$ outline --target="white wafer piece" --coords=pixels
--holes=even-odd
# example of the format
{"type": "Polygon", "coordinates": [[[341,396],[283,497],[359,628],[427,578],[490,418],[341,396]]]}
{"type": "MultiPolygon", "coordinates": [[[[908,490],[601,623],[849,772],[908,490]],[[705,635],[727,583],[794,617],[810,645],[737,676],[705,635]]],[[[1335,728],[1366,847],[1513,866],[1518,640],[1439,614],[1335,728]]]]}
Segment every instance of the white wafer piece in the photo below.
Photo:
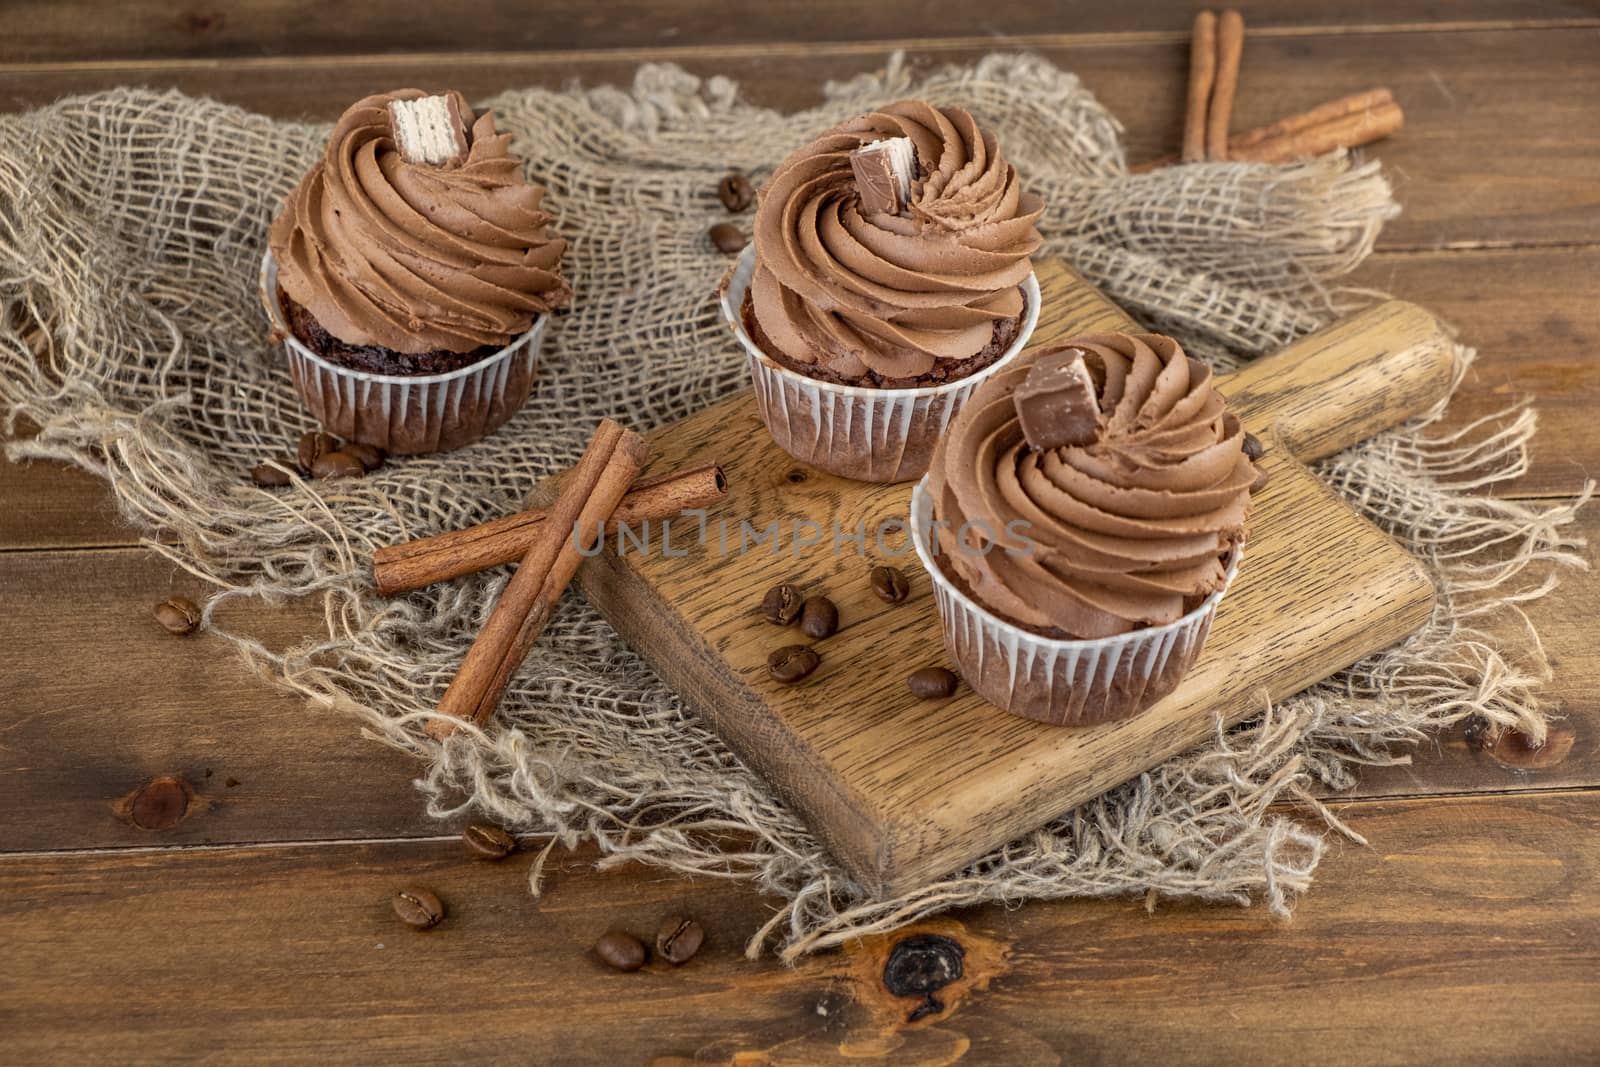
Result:
{"type": "Polygon", "coordinates": [[[437,166],[458,164],[466,158],[468,151],[467,124],[454,95],[435,95],[412,100],[392,100],[389,104],[392,132],[400,153],[408,162],[437,166]]]}

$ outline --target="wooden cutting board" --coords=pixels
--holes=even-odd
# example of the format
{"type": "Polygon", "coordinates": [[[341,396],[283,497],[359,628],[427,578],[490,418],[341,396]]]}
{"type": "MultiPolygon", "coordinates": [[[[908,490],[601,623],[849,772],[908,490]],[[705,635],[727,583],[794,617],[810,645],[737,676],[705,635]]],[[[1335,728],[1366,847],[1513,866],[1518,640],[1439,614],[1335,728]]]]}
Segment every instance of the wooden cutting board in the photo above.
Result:
{"type": "MultiPolygon", "coordinates": [[[[1252,538],[1199,661],[1172,695],[1132,720],[1092,727],[1052,727],[1004,714],[963,688],[950,701],[918,702],[906,689],[910,670],[948,663],[930,587],[903,532],[892,531],[881,551],[872,532],[882,520],[907,517],[911,485],[871,485],[841,480],[802,466],[771,444],[747,391],[654,434],[657,471],[717,460],[726,470],[731,494],[706,520],[706,544],[693,517],[673,522],[670,559],[656,538],[648,552],[607,550],[584,564],[578,580],[592,602],[743,758],[794,806],[840,862],[874,894],[896,894],[959,867],[1213,735],[1219,719],[1230,725],[1408,635],[1428,619],[1435,593],[1421,564],[1337,497],[1303,466],[1427,409],[1448,392],[1455,350],[1433,317],[1413,305],[1389,301],[1218,382],[1242,422],[1264,442],[1270,483],[1257,495],[1252,538]],[[806,685],[785,688],[767,677],[769,651],[805,639],[799,630],[765,624],[757,609],[766,589],[784,580],[836,601],[842,629],[816,645],[823,663],[806,685]],[[879,562],[899,565],[911,578],[912,596],[898,605],[883,604],[869,591],[868,570],[879,562]],[[776,520],[781,536],[740,553],[742,519],[756,535],[776,520]],[[796,550],[795,524],[811,521],[825,530],[821,542],[796,550]],[[846,534],[865,524],[865,553],[851,540],[831,541],[835,521],[846,534]],[[721,548],[719,522],[727,522],[727,552],[721,548]]],[[[1036,265],[1044,297],[1035,346],[1089,330],[1133,328],[1127,316],[1059,260],[1036,265]]]]}

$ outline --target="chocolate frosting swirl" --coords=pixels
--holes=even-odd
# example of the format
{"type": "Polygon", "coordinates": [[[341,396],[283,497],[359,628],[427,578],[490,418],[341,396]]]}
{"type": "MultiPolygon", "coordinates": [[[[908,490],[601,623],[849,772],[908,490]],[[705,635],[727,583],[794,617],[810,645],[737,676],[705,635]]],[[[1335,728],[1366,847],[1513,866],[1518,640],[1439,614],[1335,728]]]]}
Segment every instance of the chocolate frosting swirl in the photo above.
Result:
{"type": "Polygon", "coordinates": [[[1244,430],[1214,387],[1209,367],[1185,354],[1175,340],[1160,335],[1110,333],[1079,336],[1060,347],[1081,349],[1095,383],[1101,414],[1100,437],[1090,444],[1034,452],[1024,439],[1012,395],[1042,352],[1029,353],[984,382],[965,404],[934,456],[929,476],[936,520],[941,520],[942,563],[990,610],[1030,629],[1080,638],[1098,638],[1175,620],[1225,583],[1223,557],[1245,538],[1255,468],[1243,452],[1244,430]],[[970,521],[963,545],[956,542],[959,529],[970,521]]]}
{"type": "MultiPolygon", "coordinates": [[[[329,136],[323,155],[288,198],[268,234],[282,288],[334,336],[353,345],[379,345],[398,352],[469,351],[484,345],[500,346],[529,329],[535,316],[567,302],[572,291],[558,270],[567,243],[550,232],[551,216],[540,208],[544,187],[523,180],[520,160],[508,153],[509,135],[496,133],[493,113],[487,110],[472,121],[467,158],[458,164],[434,166],[409,162],[401,155],[392,136],[388,103],[430,95],[419,90],[406,89],[364,98],[344,113],[329,136]]],[[[474,114],[460,93],[453,93],[463,115],[474,114]]]]}
{"type": "Polygon", "coordinates": [[[1032,270],[1030,256],[1042,243],[1034,224],[1043,207],[1037,197],[1022,192],[1017,174],[1000,153],[995,136],[981,129],[968,112],[907,99],[840,124],[787,158],[763,187],[754,230],[757,264],[752,287],[753,311],[764,333],[781,354],[801,365],[820,364],[839,377],[907,378],[926,374],[938,360],[963,360],[979,354],[992,342],[996,323],[1019,316],[1025,308],[1020,284],[1032,270]],[[907,136],[915,146],[919,172],[903,214],[862,213],[849,157],[860,145],[907,136]]]}

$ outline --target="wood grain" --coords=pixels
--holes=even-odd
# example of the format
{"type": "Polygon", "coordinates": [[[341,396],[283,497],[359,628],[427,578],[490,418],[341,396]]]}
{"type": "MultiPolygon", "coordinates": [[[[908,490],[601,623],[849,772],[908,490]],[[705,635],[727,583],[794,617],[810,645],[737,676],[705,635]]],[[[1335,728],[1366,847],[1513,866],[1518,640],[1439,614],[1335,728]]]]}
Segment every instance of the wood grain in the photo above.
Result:
{"type": "MultiPolygon", "coordinates": [[[[1600,242],[1600,185],[1592,181],[1591,161],[1600,150],[1600,80],[1591,77],[1600,28],[1579,27],[1518,30],[1262,36],[1249,45],[1244,82],[1271,91],[1245,91],[1236,103],[1235,124],[1249,129],[1345,94],[1388,83],[1408,117],[1402,134],[1367,150],[1385,162],[1407,209],[1382,235],[1380,247],[1396,249],[1600,242]]],[[[660,52],[530,52],[522,54],[316,56],[0,68],[0,108],[14,109],[48,102],[63,94],[122,85],[174,86],[276,115],[332,118],[350,102],[372,92],[415,83],[451,83],[476,99],[513,86],[616,83],[631,84],[639,62],[668,58],[703,76],[723,74],[739,82],[745,98],[789,110],[818,102],[822,83],[878,68],[893,49],[907,45],[922,70],[949,61],[970,61],[996,48],[967,38],[827,44],[779,43],[660,52]]],[[[1125,127],[1128,160],[1154,159],[1177,149],[1181,134],[1186,45],[1183,32],[1155,41],[1063,37],[1029,42],[1031,48],[1078,75],[1125,127]]]]}
{"type": "MultiPolygon", "coordinates": [[[[11,27],[3,55],[6,62],[223,58],[401,52],[462,52],[485,48],[551,51],[727,46],[775,41],[816,43],[920,37],[1010,39],[1070,34],[1091,39],[1139,34],[1177,39],[1187,28],[1182,8],[1166,0],[1140,0],[1109,6],[1089,0],[1069,0],[1047,5],[1010,0],[980,6],[948,0],[920,3],[913,21],[895,4],[868,7],[846,0],[822,0],[804,5],[772,5],[755,18],[743,3],[675,0],[620,0],[600,7],[575,0],[550,0],[531,18],[527,9],[490,2],[456,3],[445,18],[432,3],[408,0],[382,5],[328,5],[317,0],[253,0],[175,5],[155,0],[131,0],[108,7],[90,0],[10,0],[11,27]]],[[[1600,24],[1592,5],[1566,0],[1474,0],[1452,4],[1446,24],[1436,5],[1423,0],[1343,0],[1333,3],[1304,0],[1260,0],[1249,9],[1251,33],[1336,33],[1378,29],[1527,27],[1600,24]]]]}
{"type": "MultiPolygon", "coordinates": [[[[968,690],[950,701],[918,704],[904,689],[906,672],[945,661],[928,579],[908,554],[892,559],[913,576],[913,598],[898,607],[875,602],[866,588],[866,570],[904,547],[904,534],[884,542],[873,532],[905,517],[909,488],[846,482],[803,467],[777,449],[759,426],[749,394],[741,395],[652,436],[666,470],[716,456],[726,467],[731,497],[716,514],[728,520],[685,558],[609,552],[584,564],[579,581],[591,601],[803,816],[852,874],[875,891],[900,892],[980,855],[1202,740],[1215,728],[1213,715],[1234,722],[1410,632],[1427,617],[1433,588],[1419,565],[1290,458],[1317,459],[1432,405],[1451,378],[1452,354],[1435,320],[1414,306],[1391,301],[1218,382],[1245,424],[1268,442],[1271,482],[1258,499],[1245,566],[1218,615],[1206,652],[1175,694],[1129,722],[1064,730],[1002,715],[968,690]],[[831,597],[840,607],[843,630],[817,645],[824,664],[805,686],[782,688],[765,675],[766,654],[793,639],[755,618],[764,590],[785,580],[831,597]],[[796,538],[803,522],[817,523],[822,542],[803,550],[796,538]],[[864,545],[833,544],[831,531],[865,529],[864,545]],[[772,544],[757,547],[745,531],[780,530],[772,544]]],[[[1038,264],[1044,306],[1034,343],[1130,324],[1124,315],[1057,261],[1038,264]]]]}
{"type": "Polygon", "coordinates": [[[1162,904],[1149,916],[1137,901],[1092,900],[972,909],[905,929],[951,935],[965,948],[965,978],[942,992],[946,1010],[909,1025],[910,1000],[889,996],[880,979],[891,936],[785,967],[742,959],[743,940],[767,918],[769,905],[740,885],[629,868],[591,872],[592,852],[558,859],[544,899],[527,896],[524,855],[496,865],[471,861],[457,842],[32,856],[0,859],[0,943],[7,945],[0,992],[11,1062],[147,1062],[207,1058],[260,1062],[526,1061],[568,1064],[1154,1063],[1335,1064],[1576,1062],[1600,1044],[1595,945],[1600,942],[1600,813],[1590,796],[1564,795],[1363,805],[1355,817],[1380,848],[1334,847],[1291,923],[1274,921],[1262,908],[1162,904]],[[586,951],[613,924],[647,933],[666,912],[697,914],[709,931],[708,947],[689,965],[625,975],[605,971],[586,951]],[[400,927],[388,909],[389,894],[412,882],[437,891],[450,914],[426,934],[400,927]],[[444,1012],[422,995],[447,980],[453,1007],[444,1012]]]}
{"type": "MultiPolygon", "coordinates": [[[[497,868],[461,863],[452,843],[0,857],[0,1004],[10,1060],[202,1058],[432,1060],[467,1057],[632,1064],[659,1055],[770,1062],[1277,1062],[1576,1062],[1600,1047],[1594,982],[1596,793],[1348,806],[1344,812],[1380,849],[1336,848],[1290,925],[1251,911],[1083,901],[957,916],[985,989],[959,992],[951,1012],[910,1029],[874,979],[884,946],[787,970],[737,963],[730,948],[768,915],[744,887],[629,868],[593,876],[568,863],[542,906],[525,898],[522,859],[497,868]],[[580,955],[596,931],[618,920],[649,930],[660,911],[688,906],[714,923],[708,956],[674,975],[611,976],[580,955]],[[429,879],[478,933],[389,936],[384,899],[403,877],[429,879]],[[415,992],[446,981],[475,1007],[448,1015],[422,1007],[415,992]]],[[[1272,2],[1253,3],[1245,78],[1271,77],[1272,94],[1244,93],[1237,118],[1246,125],[1386,80],[1391,70],[1412,125],[1377,149],[1407,209],[1383,236],[1386,248],[1453,251],[1373,258],[1360,276],[1437,311],[1482,350],[1451,417],[1532,392],[1544,418],[1531,470],[1504,492],[1565,493],[1600,461],[1592,375],[1596,251],[1558,245],[1597,240],[1594,44],[1592,3],[1272,2]],[[1543,31],[1444,32],[1481,19],[1543,31]],[[1535,243],[1545,250],[1463,253],[1457,249],[1535,243]]],[[[630,80],[638,61],[671,57],[699,73],[732,73],[754,101],[787,108],[815,101],[819,80],[875,67],[906,31],[898,8],[852,8],[843,20],[777,4],[721,22],[714,6],[650,0],[586,9],[539,26],[517,5],[482,5],[469,21],[454,8],[267,0],[182,4],[20,0],[6,5],[0,56],[0,109],[116,84],[177,85],[276,113],[328,117],[367,88],[451,81],[481,96],[511,85],[630,80]],[[561,38],[582,51],[381,57],[383,51],[549,48],[561,38]]],[[[306,745],[284,750],[281,723],[304,712],[221,660],[138,659],[153,672],[75,671],[144,611],[151,559],[100,590],[72,553],[47,552],[25,565],[54,582],[4,632],[0,841],[48,849],[167,840],[106,834],[101,803],[203,744],[193,770],[252,768],[222,812],[236,841],[423,831],[406,761],[355,738],[346,719],[294,723],[306,745]],[[66,693],[84,731],[47,710],[66,693]],[[71,624],[89,604],[94,626],[71,624]]],[[[1176,148],[1186,5],[1146,0],[1094,7],[1001,3],[930,7],[946,40],[910,45],[922,64],[1033,44],[1071,66],[1128,127],[1133,160],[1176,148]]],[[[1448,737],[1406,771],[1366,771],[1362,789],[1408,792],[1556,787],[1595,782],[1593,576],[1528,609],[1545,636],[1578,741],[1557,767],[1514,771],[1448,737]]],[[[99,481],[64,467],[0,465],[0,547],[122,543],[99,481]]],[[[0,554],[0,601],[7,602],[23,563],[0,554]]]]}
{"type": "MultiPolygon", "coordinates": [[[[1480,724],[1463,723],[1420,742],[1411,752],[1414,763],[1361,769],[1357,786],[1343,799],[1565,788],[1594,788],[1600,785],[1600,695],[1594,681],[1600,677],[1600,643],[1595,640],[1596,605],[1600,603],[1600,569],[1564,572],[1555,591],[1527,607],[1527,622],[1537,629],[1553,675],[1539,690],[1551,716],[1550,739],[1544,751],[1530,751],[1511,737],[1496,745],[1477,728],[1480,724]]],[[[1509,612],[1484,624],[1484,628],[1500,637],[1510,649],[1526,648],[1527,630],[1522,619],[1509,612]]],[[[1600,542],[1600,507],[1583,508],[1571,535],[1587,541],[1591,561],[1600,542]]],[[[1542,571],[1526,575],[1527,585],[1535,584],[1542,571]]]]}
{"type": "MultiPolygon", "coordinates": [[[[418,769],[412,759],[361,738],[353,722],[341,714],[317,713],[252,673],[223,642],[201,633],[179,639],[165,632],[149,617],[153,605],[176,593],[202,602],[206,588],[148,550],[0,553],[0,675],[0,806],[0,851],[117,846],[144,847],[281,840],[439,834],[450,830],[427,818],[411,781],[418,769]],[[199,794],[178,823],[160,832],[143,831],[118,815],[116,805],[151,777],[183,775],[199,794]]],[[[269,647],[283,648],[324,632],[320,604],[308,599],[283,609],[226,609],[220,619],[227,626],[245,626],[269,647]]]]}
{"type": "Polygon", "coordinates": [[[1593,416],[1600,407],[1600,375],[1594,373],[1594,355],[1600,341],[1600,249],[1591,247],[1532,252],[1500,250],[1460,254],[1380,254],[1373,257],[1351,278],[1352,284],[1374,287],[1421,303],[1458,331],[1459,340],[1478,352],[1440,427],[1441,432],[1457,431],[1518,401],[1531,401],[1537,411],[1539,431],[1530,443],[1528,469],[1519,478],[1492,486],[1494,496],[1572,496],[1591,478],[1600,478],[1600,424],[1593,416]]]}
{"type": "MultiPolygon", "coordinates": [[[[176,640],[146,625],[151,604],[175,591],[198,599],[205,591],[149,552],[58,552],[0,553],[0,600],[14,606],[0,625],[6,686],[0,693],[0,811],[0,851],[428,836],[453,829],[425,817],[411,781],[418,767],[408,759],[362,738],[349,718],[317,715],[239,666],[219,644],[205,637],[176,640]],[[136,832],[111,807],[151,776],[176,772],[191,779],[205,801],[169,832],[136,832]],[[52,670],[63,656],[137,664],[134,672],[52,670]],[[290,728],[302,741],[292,748],[282,742],[290,728]]],[[[1593,640],[1592,606],[1600,601],[1600,571],[1568,575],[1554,594],[1527,607],[1557,672],[1547,691],[1574,743],[1555,765],[1531,766],[1469,743],[1460,728],[1416,746],[1412,766],[1363,769],[1355,790],[1339,799],[1600,787],[1600,703],[1592,680],[1600,676],[1600,645],[1593,640]]],[[[324,625],[316,603],[307,602],[276,610],[256,605],[229,610],[228,622],[279,646],[310,638],[324,625]]],[[[1600,508],[1585,510],[1578,533],[1600,546],[1600,508]]],[[[1508,637],[1520,625],[1506,620],[1508,637]]]]}
{"type": "MultiPolygon", "coordinates": [[[[1528,471],[1513,481],[1496,485],[1492,492],[1502,496],[1542,496],[1575,494],[1588,477],[1600,477],[1600,425],[1591,416],[1600,404],[1600,377],[1587,372],[1586,363],[1600,339],[1594,308],[1600,307],[1600,248],[1543,250],[1496,250],[1374,255],[1350,281],[1402,296],[1433,311],[1480,353],[1452,403],[1443,428],[1457,429],[1520,398],[1536,399],[1541,428],[1531,445],[1528,471]]],[[[0,550],[135,544],[139,535],[118,521],[103,482],[88,473],[49,462],[0,464],[0,528],[0,550]]]]}

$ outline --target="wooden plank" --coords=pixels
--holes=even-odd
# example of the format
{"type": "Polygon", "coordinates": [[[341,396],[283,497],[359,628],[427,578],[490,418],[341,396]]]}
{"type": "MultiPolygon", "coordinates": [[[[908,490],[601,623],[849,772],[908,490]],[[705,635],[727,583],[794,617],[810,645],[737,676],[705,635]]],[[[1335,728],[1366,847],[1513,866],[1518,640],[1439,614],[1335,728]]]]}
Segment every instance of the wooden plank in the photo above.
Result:
{"type": "MultiPolygon", "coordinates": [[[[1595,682],[1600,678],[1600,644],[1594,637],[1595,604],[1600,603],[1600,570],[1565,571],[1555,592],[1525,608],[1529,623],[1536,628],[1548,656],[1554,677],[1540,690],[1552,717],[1549,739],[1543,749],[1530,750],[1519,734],[1496,738],[1480,730],[1481,724],[1462,723],[1416,746],[1412,765],[1362,768],[1357,786],[1346,799],[1600,786],[1600,699],[1595,682]]],[[[1526,627],[1513,613],[1485,625],[1488,632],[1500,635],[1511,648],[1526,647],[1526,627]]],[[[1595,546],[1600,546],[1600,507],[1590,506],[1583,510],[1572,534],[1587,541],[1592,559],[1595,546]]],[[[1536,567],[1529,571],[1528,584],[1544,573],[1536,567]]]]}
{"type": "Polygon", "coordinates": [[[1600,331],[1594,310],[1600,307],[1600,248],[1550,249],[1536,253],[1502,250],[1468,254],[1379,254],[1369,259],[1349,281],[1417,300],[1459,331],[1460,341],[1479,350],[1479,356],[1456,395],[1440,432],[1462,428],[1523,398],[1535,401],[1540,430],[1531,443],[1528,471],[1519,478],[1493,486],[1494,496],[1569,496],[1578,493],[1589,478],[1600,477],[1600,426],[1593,414],[1600,406],[1600,376],[1592,371],[1600,331]]]}
{"type": "MultiPolygon", "coordinates": [[[[732,2],[689,3],[682,0],[622,0],[600,9],[577,0],[550,0],[533,16],[525,9],[493,3],[455,4],[446,11],[421,0],[331,8],[317,0],[268,0],[178,7],[155,0],[135,0],[108,8],[91,0],[12,0],[3,63],[44,62],[474,51],[491,41],[498,50],[553,51],[738,45],[767,42],[819,43],[917,37],[1010,39],[1068,34],[1081,37],[1178,36],[1188,32],[1188,10],[1167,0],[1137,0],[1112,6],[1081,0],[1044,5],[1015,0],[980,6],[949,2],[918,5],[913,19],[902,4],[864,6],[851,0],[822,0],[804,5],[773,5],[757,10],[732,2]]],[[[1446,14],[1428,0],[1312,2],[1305,0],[1260,0],[1248,9],[1250,32],[1321,33],[1427,28],[1481,28],[1600,24],[1591,5],[1571,0],[1479,0],[1454,4],[1446,14]]]]}
{"type": "MultiPolygon", "coordinates": [[[[411,782],[418,769],[410,759],[361,738],[354,722],[337,715],[318,715],[250,673],[204,636],[179,640],[158,632],[146,619],[152,603],[174,591],[198,597],[201,587],[149,552],[15,552],[0,555],[0,596],[10,609],[0,620],[6,684],[0,688],[0,809],[18,814],[0,825],[0,851],[449,834],[452,828],[426,818],[411,782]],[[199,788],[203,803],[173,829],[153,833],[132,828],[111,809],[150,776],[182,773],[199,788]],[[63,652],[138,667],[132,671],[59,671],[63,652]]],[[[1571,732],[1573,744],[1555,762],[1510,748],[1487,750],[1468,743],[1461,727],[1416,747],[1413,766],[1365,769],[1351,798],[1600,787],[1600,702],[1592,680],[1600,676],[1600,646],[1592,640],[1591,606],[1600,601],[1600,572],[1568,575],[1555,594],[1527,608],[1557,671],[1548,692],[1562,717],[1555,732],[1571,732]]],[[[258,607],[232,609],[230,621],[280,646],[309,637],[323,625],[315,604],[298,604],[279,611],[258,607]]],[[[1600,545],[1600,508],[1583,512],[1580,533],[1600,545]]]]}
{"type": "MultiPolygon", "coordinates": [[[[1600,377],[1583,372],[1594,346],[1593,308],[1600,305],[1600,248],[1374,255],[1349,283],[1378,288],[1424,306],[1461,332],[1460,339],[1481,352],[1455,400],[1446,427],[1461,427],[1525,395],[1536,399],[1541,429],[1532,445],[1529,470],[1522,477],[1493,487],[1497,496],[1557,496],[1577,493],[1586,478],[1600,474],[1600,424],[1590,416],[1600,405],[1600,377]]],[[[21,465],[0,462],[0,499],[11,505],[0,509],[0,549],[132,544],[138,536],[119,522],[101,481],[85,472],[46,462],[21,465]]]]}
{"type": "MultiPolygon", "coordinates": [[[[198,597],[203,589],[151,553],[131,551],[0,553],[0,596],[10,609],[0,619],[6,685],[0,688],[0,810],[17,813],[0,825],[0,851],[449,834],[451,828],[426,818],[411,782],[418,768],[410,759],[361,738],[354,722],[337,715],[318,715],[250,673],[204,636],[178,640],[159,632],[147,620],[152,603],[174,591],[198,597]],[[170,831],[148,832],[130,826],[113,812],[114,805],[150,777],[177,773],[190,778],[202,795],[193,812],[170,831]],[[59,671],[63,655],[133,666],[131,670],[59,671]]],[[[1569,575],[1555,594],[1528,607],[1557,671],[1549,692],[1563,718],[1556,733],[1571,732],[1573,743],[1555,763],[1511,748],[1490,751],[1468,744],[1460,728],[1417,747],[1413,766],[1363,770],[1354,797],[1559,789],[1600,785],[1600,704],[1592,680],[1600,676],[1600,646],[1593,642],[1590,605],[1600,601],[1600,572],[1569,575]]],[[[321,613],[309,602],[278,611],[260,607],[231,609],[229,621],[281,647],[320,632],[321,613]]],[[[1600,508],[1584,511],[1581,533],[1600,545],[1600,508]]]]}
{"type": "MultiPolygon", "coordinates": [[[[1408,210],[1384,231],[1382,247],[1398,249],[1600,242],[1600,184],[1592,181],[1593,160],[1600,151],[1600,79],[1590,78],[1600,27],[1501,32],[1426,32],[1262,37],[1248,45],[1234,120],[1242,129],[1346,93],[1388,83],[1408,113],[1406,130],[1371,151],[1387,163],[1408,210]]],[[[631,83],[638,62],[671,57],[699,75],[726,74],[755,102],[788,110],[817,102],[823,82],[879,67],[888,52],[908,43],[922,65],[975,59],[995,46],[960,39],[815,45],[798,43],[672,51],[445,55],[280,57],[220,61],[20,66],[0,70],[0,107],[12,109],[44,103],[68,93],[128,84],[178,87],[277,115],[331,118],[360,95],[404,84],[450,82],[476,98],[519,85],[631,83]]],[[[1177,34],[1169,40],[1125,43],[1041,38],[1034,49],[1078,75],[1126,126],[1129,160],[1157,157],[1174,149],[1180,137],[1186,46],[1177,34]]]]}
{"type": "MultiPolygon", "coordinates": [[[[353,721],[339,713],[316,712],[257,677],[220,641],[202,634],[179,638],[162,631],[150,617],[154,605],[174,593],[202,599],[202,585],[149,551],[129,550],[0,554],[0,648],[5,649],[0,701],[0,802],[10,814],[0,822],[0,850],[250,842],[263,840],[425,835],[449,831],[426,817],[411,781],[418,767],[409,757],[362,739],[353,721]],[[198,793],[175,826],[143,830],[115,809],[145,781],[163,775],[182,775],[198,793]]],[[[307,600],[282,610],[250,608],[249,628],[270,647],[285,648],[323,631],[320,606],[307,600]]],[[[243,619],[242,609],[230,609],[221,618],[229,626],[243,619]]]]}
{"type": "Polygon", "coordinates": [[[591,853],[555,860],[545,898],[528,897],[525,856],[496,865],[471,861],[456,842],[31,856],[0,859],[0,934],[9,965],[0,970],[0,1012],[7,1021],[7,1057],[21,1062],[224,1057],[251,1062],[521,1060],[583,1064],[990,1062],[1482,1063],[1577,1062],[1600,1045],[1595,945],[1600,942],[1600,803],[1586,794],[1364,805],[1356,822],[1377,847],[1334,847],[1291,923],[1276,922],[1261,908],[1164,904],[1147,917],[1138,901],[1091,900],[971,909],[787,967],[742,959],[743,940],[768,918],[768,904],[741,885],[630,868],[590,872],[591,853]],[[667,912],[696,914],[709,929],[708,946],[688,965],[624,975],[605,971],[586,950],[614,924],[647,934],[667,912]],[[891,943],[912,932],[944,933],[964,948],[964,977],[939,992],[945,1009],[908,1024],[916,999],[891,997],[881,980],[891,943]],[[441,926],[420,934],[395,922],[387,898],[406,883],[433,887],[450,911],[441,926]]]}

